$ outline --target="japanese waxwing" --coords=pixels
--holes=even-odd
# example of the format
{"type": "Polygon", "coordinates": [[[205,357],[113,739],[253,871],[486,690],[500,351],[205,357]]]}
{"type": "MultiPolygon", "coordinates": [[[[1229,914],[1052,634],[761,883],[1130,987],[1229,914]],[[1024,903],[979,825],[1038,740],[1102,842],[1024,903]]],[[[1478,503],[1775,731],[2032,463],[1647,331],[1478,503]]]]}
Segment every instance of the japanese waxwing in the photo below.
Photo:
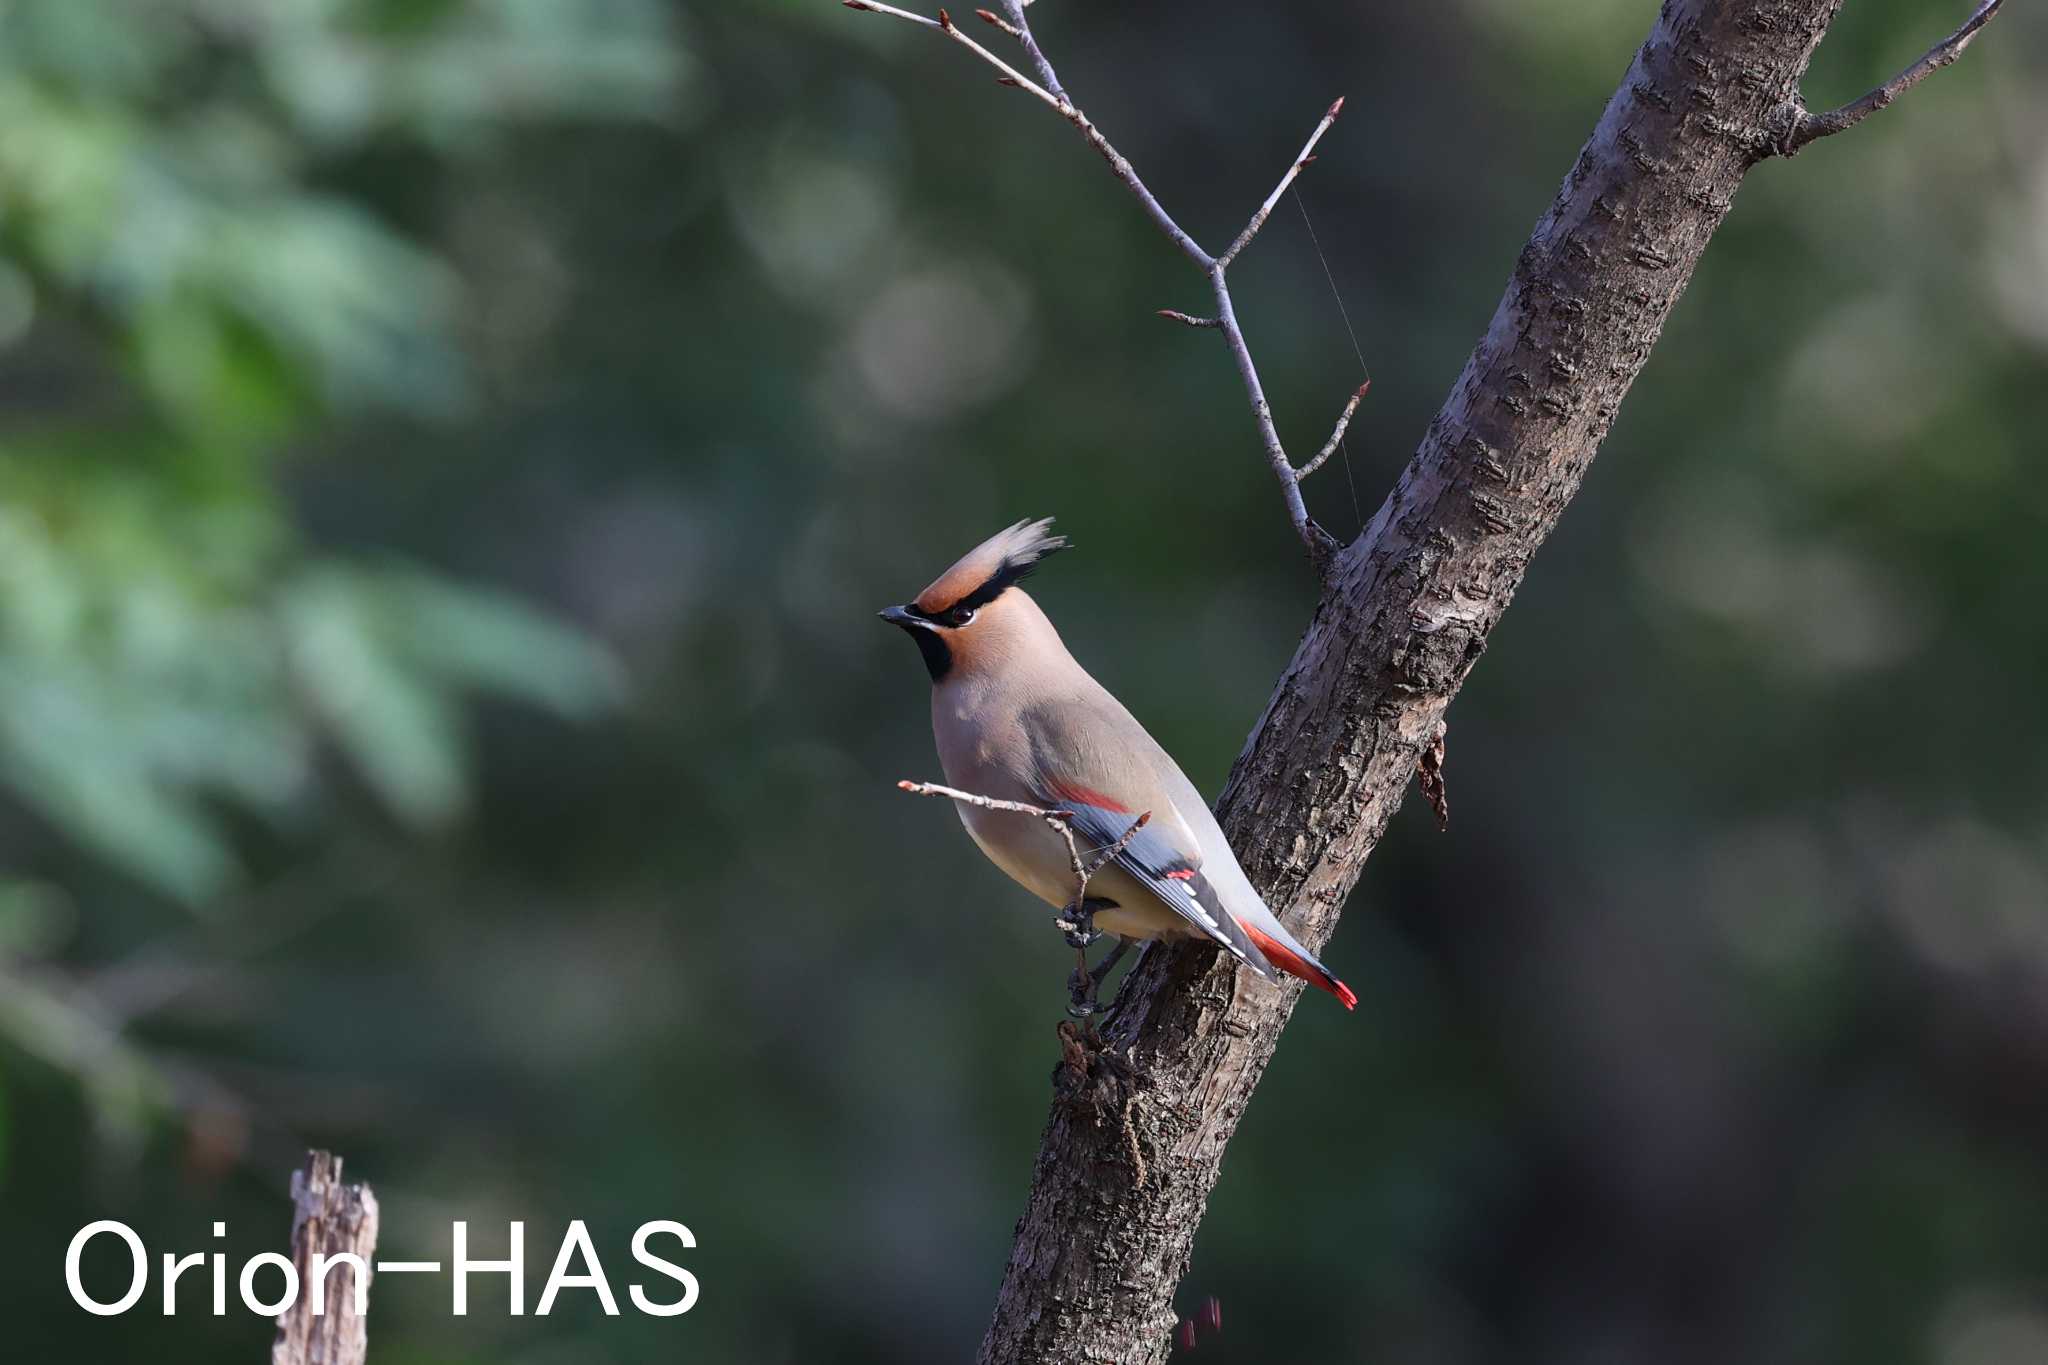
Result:
{"type": "MultiPolygon", "coordinates": [[[[970,551],[910,602],[878,613],[914,638],[932,679],[932,727],[947,783],[979,795],[1072,812],[1071,828],[1083,850],[1111,847],[1143,813],[1151,818],[1113,861],[1090,878],[1088,892],[1095,927],[1126,941],[1193,937],[1212,941],[1262,977],[1285,971],[1327,992],[1352,1009],[1357,997],[1306,950],[1268,909],[1239,864],[1207,804],[1181,770],[1128,711],[1071,656],[1048,617],[1017,583],[1069,542],[1049,532],[1050,519],[1016,523],[970,551]]],[[[1074,878],[1066,842],[1040,818],[955,802],[968,834],[997,867],[1040,899],[1062,909],[1071,901],[1074,878]]]]}

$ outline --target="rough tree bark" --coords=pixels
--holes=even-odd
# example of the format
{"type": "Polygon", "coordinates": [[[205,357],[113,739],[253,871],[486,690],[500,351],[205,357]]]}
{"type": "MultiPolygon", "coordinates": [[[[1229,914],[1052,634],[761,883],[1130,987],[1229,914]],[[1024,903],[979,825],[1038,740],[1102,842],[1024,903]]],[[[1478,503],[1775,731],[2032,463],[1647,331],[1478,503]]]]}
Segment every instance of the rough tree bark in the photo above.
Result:
{"type": "MultiPolygon", "coordinates": [[[[1235,767],[1218,808],[1252,881],[1310,947],[1319,949],[1463,682],[1542,542],[1571,498],[1747,171],[1834,129],[1801,105],[1798,85],[1841,0],[1669,0],[1517,263],[1492,322],[1394,489],[1367,529],[1332,561],[1314,618],[1235,767]]],[[[1172,1298],[1227,1145],[1299,995],[1299,983],[1264,984],[1205,948],[1151,952],[1099,1048],[1066,1027],[1067,1057],[981,1361],[991,1365],[1158,1362],[1171,1350],[1172,1298]]],[[[1922,64],[1944,65],[1996,5],[1988,5],[1922,64]]]]}
{"type": "Polygon", "coordinates": [[[361,1259],[364,1290],[368,1288],[378,1230],[378,1203],[367,1185],[342,1185],[342,1159],[324,1151],[312,1151],[290,1182],[294,1208],[290,1254],[302,1289],[292,1310],[280,1316],[272,1351],[272,1365],[365,1365],[366,1325],[355,1304],[356,1266],[341,1264],[328,1276],[322,1313],[313,1313],[313,1257],[317,1254],[333,1259],[348,1253],[361,1259]]]}

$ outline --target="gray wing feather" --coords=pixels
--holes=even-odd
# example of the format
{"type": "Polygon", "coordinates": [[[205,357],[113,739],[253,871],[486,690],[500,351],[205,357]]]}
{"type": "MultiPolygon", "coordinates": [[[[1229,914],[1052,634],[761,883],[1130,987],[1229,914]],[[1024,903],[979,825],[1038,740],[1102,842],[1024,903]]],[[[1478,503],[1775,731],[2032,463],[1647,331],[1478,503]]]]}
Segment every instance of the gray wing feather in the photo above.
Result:
{"type": "MultiPolygon", "coordinates": [[[[1178,849],[1150,823],[1132,839],[1114,861],[1149,890],[1157,899],[1203,934],[1263,975],[1271,976],[1270,966],[1233,915],[1226,910],[1215,888],[1201,871],[1198,859],[1178,849]]],[[[1124,836],[1137,816],[1068,800],[1058,804],[1074,813],[1072,827],[1085,860],[1090,849],[1108,848],[1124,836]]]]}

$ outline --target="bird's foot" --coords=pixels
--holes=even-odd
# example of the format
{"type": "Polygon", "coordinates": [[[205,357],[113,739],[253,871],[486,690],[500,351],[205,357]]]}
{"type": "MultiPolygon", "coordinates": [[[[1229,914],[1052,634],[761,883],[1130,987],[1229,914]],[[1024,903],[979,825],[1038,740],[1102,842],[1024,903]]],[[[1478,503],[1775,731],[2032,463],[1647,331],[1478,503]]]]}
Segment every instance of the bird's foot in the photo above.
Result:
{"type": "Polygon", "coordinates": [[[1129,940],[1119,938],[1114,946],[1093,969],[1088,967],[1084,951],[1077,947],[1077,964],[1069,980],[1070,1002],[1068,1013],[1074,1018],[1085,1019],[1102,1010],[1099,994],[1102,984],[1129,948],[1129,940]]]}
{"type": "Polygon", "coordinates": [[[1094,928],[1093,919],[1097,906],[1094,902],[1085,901],[1077,905],[1069,905],[1055,920],[1055,927],[1060,929],[1068,945],[1082,952],[1102,935],[1094,928]]]}
{"type": "Polygon", "coordinates": [[[1099,1004],[1095,980],[1087,968],[1085,956],[1077,949],[1077,964],[1070,975],[1068,985],[1070,1000],[1067,1010],[1068,1016],[1086,1021],[1096,1012],[1099,1004]]]}

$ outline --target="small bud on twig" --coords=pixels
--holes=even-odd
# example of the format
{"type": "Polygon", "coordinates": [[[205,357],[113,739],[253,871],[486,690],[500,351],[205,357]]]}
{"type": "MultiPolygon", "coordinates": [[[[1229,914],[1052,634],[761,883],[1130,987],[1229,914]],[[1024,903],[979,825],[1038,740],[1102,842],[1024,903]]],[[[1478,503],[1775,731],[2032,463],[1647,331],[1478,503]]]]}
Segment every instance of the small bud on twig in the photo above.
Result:
{"type": "Polygon", "coordinates": [[[1015,39],[1022,40],[1022,34],[1020,30],[999,16],[986,9],[977,9],[976,14],[986,23],[1002,31],[1009,36],[1015,39]]]}
{"type": "Polygon", "coordinates": [[[1278,184],[1233,243],[1217,260],[1217,265],[1226,268],[1250,243],[1270,216],[1281,197],[1304,168],[1315,160],[1314,148],[1333,124],[1344,103],[1340,96],[1330,107],[1314,129],[1295,160],[1289,167],[1278,184]]]}
{"type": "Polygon", "coordinates": [[[1340,446],[1349,423],[1358,406],[1370,389],[1371,381],[1369,376],[1353,394],[1341,412],[1331,436],[1315,457],[1294,471],[1294,476],[1297,483],[1320,468],[1340,446]]]}

